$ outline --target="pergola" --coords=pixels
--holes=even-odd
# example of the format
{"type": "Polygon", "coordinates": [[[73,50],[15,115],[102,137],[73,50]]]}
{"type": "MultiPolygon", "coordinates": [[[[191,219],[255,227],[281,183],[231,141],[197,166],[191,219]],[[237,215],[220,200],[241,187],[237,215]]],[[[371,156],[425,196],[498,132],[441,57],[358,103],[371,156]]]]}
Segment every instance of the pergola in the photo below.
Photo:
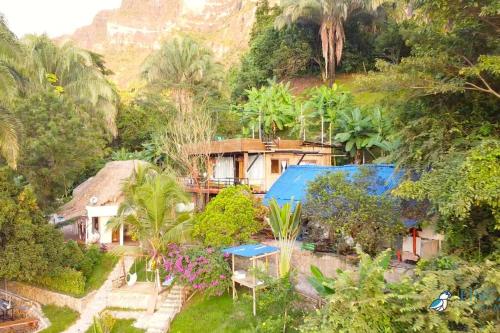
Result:
{"type": "Polygon", "coordinates": [[[276,271],[276,277],[279,277],[279,248],[262,244],[249,244],[228,248],[223,250],[224,253],[231,254],[232,258],[232,277],[233,299],[237,298],[236,285],[237,283],[248,288],[252,289],[253,303],[253,314],[256,315],[256,290],[265,287],[265,283],[256,277],[257,261],[260,260],[265,260],[266,273],[270,275],[269,268],[269,258],[273,256],[275,257],[276,271]],[[235,256],[245,258],[251,264],[247,266],[247,270],[235,270],[235,256]],[[252,267],[252,271],[248,270],[252,267]]]}

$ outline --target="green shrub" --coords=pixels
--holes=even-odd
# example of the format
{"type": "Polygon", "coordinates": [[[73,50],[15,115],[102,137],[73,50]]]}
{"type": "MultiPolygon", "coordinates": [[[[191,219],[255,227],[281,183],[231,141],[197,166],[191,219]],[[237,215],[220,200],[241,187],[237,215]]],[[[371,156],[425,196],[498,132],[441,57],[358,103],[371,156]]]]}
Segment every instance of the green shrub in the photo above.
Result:
{"type": "Polygon", "coordinates": [[[75,241],[71,240],[65,244],[63,252],[62,265],[66,267],[69,267],[74,269],[79,270],[81,263],[84,258],[84,253],[80,246],[75,241]]]}
{"type": "Polygon", "coordinates": [[[335,279],[329,281],[329,292],[325,295],[326,305],[320,310],[307,314],[300,332],[344,332],[348,333],[373,332],[391,332],[395,333],[416,332],[498,332],[500,328],[498,318],[500,281],[499,274],[500,262],[497,256],[479,264],[440,258],[418,266],[414,280],[406,278],[396,283],[387,283],[384,278],[390,257],[390,250],[385,250],[374,259],[360,251],[360,263],[358,271],[339,271],[335,279]],[[437,312],[428,307],[444,290],[451,292],[452,296],[445,311],[437,312]]]}
{"type": "Polygon", "coordinates": [[[388,195],[375,195],[370,192],[370,187],[384,180],[377,178],[372,169],[362,168],[350,180],[346,173],[338,172],[331,172],[318,177],[308,185],[306,201],[303,206],[305,216],[309,221],[329,229],[337,242],[342,242],[346,237],[350,237],[357,243],[361,245],[364,251],[372,255],[379,252],[394,240],[395,236],[405,231],[401,222],[401,215],[399,201],[388,195]]]}
{"type": "Polygon", "coordinates": [[[249,241],[250,237],[262,229],[263,225],[257,218],[261,206],[259,202],[255,200],[249,187],[240,185],[229,187],[224,189],[209,203],[204,211],[195,217],[195,224],[193,230],[193,236],[201,240],[205,245],[219,247],[232,245],[249,241]]]}
{"type": "Polygon", "coordinates": [[[35,280],[36,284],[54,291],[76,296],[79,296],[83,294],[85,290],[85,279],[82,272],[76,270],[68,267],[64,268],[57,267],[50,274],[42,276],[35,280]]]}

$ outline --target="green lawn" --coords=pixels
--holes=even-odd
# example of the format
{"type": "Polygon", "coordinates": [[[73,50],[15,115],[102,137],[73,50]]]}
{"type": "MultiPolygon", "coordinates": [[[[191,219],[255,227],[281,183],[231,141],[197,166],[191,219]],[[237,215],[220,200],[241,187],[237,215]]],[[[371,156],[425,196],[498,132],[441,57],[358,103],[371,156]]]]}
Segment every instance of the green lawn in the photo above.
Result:
{"type": "MultiPolygon", "coordinates": [[[[141,282],[145,282],[149,280],[149,282],[155,281],[154,280],[154,276],[153,272],[147,272],[146,274],[146,263],[147,261],[143,258],[137,258],[135,262],[131,267],[129,271],[131,273],[137,272],[138,277],[137,281],[141,282]]],[[[166,276],[166,272],[161,268],[160,269],[160,278],[163,282],[166,276]]]]}
{"type": "Polygon", "coordinates": [[[53,305],[46,305],[42,307],[44,315],[51,321],[51,326],[44,330],[39,333],[57,333],[65,331],[65,330],[79,318],[79,313],[67,307],[60,307],[53,305]]]}
{"type": "MultiPolygon", "coordinates": [[[[144,330],[133,327],[134,320],[132,319],[117,319],[113,328],[110,333],[141,333],[145,332],[144,330]]],[[[94,333],[94,327],[92,326],[85,332],[88,333],[94,333]]]]}
{"type": "Polygon", "coordinates": [[[219,297],[205,298],[199,294],[194,296],[186,306],[175,318],[171,326],[170,333],[196,333],[200,332],[223,333],[236,333],[244,331],[251,330],[254,320],[251,311],[251,305],[246,303],[241,305],[235,305],[231,296],[226,294],[219,297]]]}
{"type": "Polygon", "coordinates": [[[336,83],[345,88],[349,90],[353,93],[354,99],[355,104],[361,107],[366,106],[371,106],[378,105],[384,97],[384,93],[366,92],[357,92],[355,81],[357,76],[364,75],[362,74],[339,74],[336,78],[336,83]]]}
{"type": "Polygon", "coordinates": [[[100,263],[94,267],[92,274],[86,282],[85,287],[85,292],[83,296],[94,290],[99,289],[105,281],[112,270],[118,261],[119,257],[109,253],[104,254],[100,263]]]}

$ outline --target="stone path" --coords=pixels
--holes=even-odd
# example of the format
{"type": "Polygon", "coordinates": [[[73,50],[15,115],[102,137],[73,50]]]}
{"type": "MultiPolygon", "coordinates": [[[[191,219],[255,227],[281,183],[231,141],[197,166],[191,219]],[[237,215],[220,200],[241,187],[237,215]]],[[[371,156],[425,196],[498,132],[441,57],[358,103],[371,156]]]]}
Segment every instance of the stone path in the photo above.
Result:
{"type": "Polygon", "coordinates": [[[159,308],[154,314],[150,315],[145,315],[137,321],[134,325],[135,327],[145,329],[147,333],[163,333],[168,332],[171,322],[174,318],[177,313],[181,310],[183,300],[182,297],[182,287],[174,285],[170,291],[166,299],[162,303],[159,308]]]}
{"type": "MultiPolygon", "coordinates": [[[[112,281],[122,275],[122,264],[119,262],[109,274],[107,279],[98,291],[94,295],[85,308],[76,323],[66,330],[65,333],[82,333],[86,332],[93,322],[93,318],[106,308],[108,295],[112,289],[112,281]]],[[[125,267],[125,271],[128,272],[134,261],[134,257],[130,256],[125,256],[124,259],[125,267]]]]}

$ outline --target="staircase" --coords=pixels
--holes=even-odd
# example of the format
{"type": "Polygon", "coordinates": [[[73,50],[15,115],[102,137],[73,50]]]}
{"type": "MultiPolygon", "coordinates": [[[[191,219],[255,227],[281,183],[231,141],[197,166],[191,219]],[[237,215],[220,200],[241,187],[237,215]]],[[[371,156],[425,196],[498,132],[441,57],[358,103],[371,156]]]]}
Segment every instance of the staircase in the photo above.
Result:
{"type": "Polygon", "coordinates": [[[273,140],[267,140],[263,142],[265,146],[266,151],[272,151],[276,149],[277,145],[275,141],[273,140]]]}
{"type": "Polygon", "coordinates": [[[163,333],[168,332],[171,322],[175,316],[181,309],[184,298],[183,297],[183,288],[180,286],[174,285],[170,291],[167,297],[160,306],[158,310],[154,314],[140,318],[133,326],[146,330],[146,333],[163,333]]]}

